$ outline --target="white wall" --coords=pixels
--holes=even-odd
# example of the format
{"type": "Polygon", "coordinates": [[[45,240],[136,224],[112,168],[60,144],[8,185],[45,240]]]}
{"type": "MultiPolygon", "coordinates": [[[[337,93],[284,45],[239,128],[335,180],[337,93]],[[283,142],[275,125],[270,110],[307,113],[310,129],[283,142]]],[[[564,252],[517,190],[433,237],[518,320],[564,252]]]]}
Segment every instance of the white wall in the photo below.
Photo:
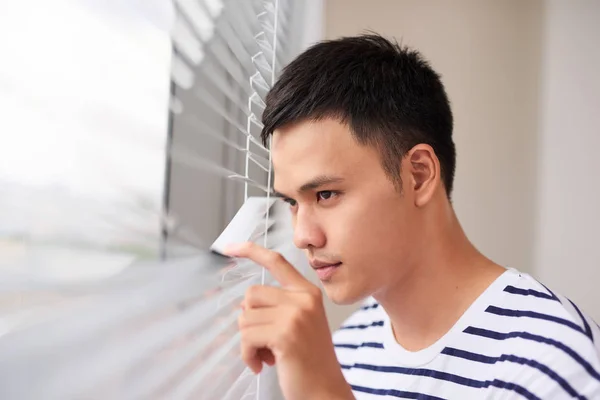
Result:
{"type": "Polygon", "coordinates": [[[540,139],[541,150],[539,211],[537,259],[535,273],[544,283],[569,297],[588,312],[596,321],[600,321],[600,254],[599,247],[600,233],[600,160],[598,156],[600,143],[600,1],[565,2],[553,0],[547,2],[544,35],[543,77],[541,118],[543,134],[540,139]]]}

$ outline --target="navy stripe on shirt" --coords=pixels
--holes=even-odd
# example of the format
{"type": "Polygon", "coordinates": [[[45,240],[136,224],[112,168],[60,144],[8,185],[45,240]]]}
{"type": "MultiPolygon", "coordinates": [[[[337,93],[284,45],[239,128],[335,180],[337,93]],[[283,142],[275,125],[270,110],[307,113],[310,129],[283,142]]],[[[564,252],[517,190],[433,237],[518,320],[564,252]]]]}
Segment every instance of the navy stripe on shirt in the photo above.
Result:
{"type": "Polygon", "coordinates": [[[496,340],[504,340],[512,338],[520,338],[550,345],[559,349],[566,353],[585,369],[592,377],[599,381],[600,381],[600,374],[582,357],[570,347],[556,340],[533,334],[526,332],[515,332],[503,333],[475,327],[469,326],[463,332],[496,340]]]}
{"type": "Polygon", "coordinates": [[[361,307],[361,310],[364,310],[375,309],[379,307],[379,303],[373,303],[375,304],[368,305],[361,307]]]}
{"type": "Polygon", "coordinates": [[[361,347],[367,347],[383,349],[384,348],[383,343],[371,342],[364,342],[360,344],[356,344],[336,343],[335,342],[334,347],[339,348],[357,349],[361,347]]]}
{"type": "Polygon", "coordinates": [[[584,325],[585,332],[592,342],[594,342],[593,334],[591,330],[591,328],[582,312],[580,310],[570,299],[567,299],[574,308],[578,314],[584,325]]]}
{"type": "MultiPolygon", "coordinates": [[[[510,285],[509,285],[504,288],[504,292],[526,296],[531,296],[544,299],[552,300],[561,303],[559,298],[549,289],[544,285],[544,287],[552,294],[545,293],[531,289],[526,289],[520,288],[510,285]]],[[[593,332],[592,332],[588,323],[585,317],[577,306],[569,299],[567,299],[571,304],[579,315],[583,322],[586,336],[587,336],[594,342],[593,332]]],[[[594,322],[600,329],[600,325],[594,322]]]]}
{"type": "Polygon", "coordinates": [[[351,329],[365,329],[370,327],[374,327],[383,326],[384,322],[383,320],[379,321],[375,321],[369,324],[349,325],[343,326],[339,328],[340,330],[351,329]]]}
{"type": "Polygon", "coordinates": [[[537,282],[541,285],[549,292],[553,299],[557,301],[562,304],[562,301],[555,295],[553,291],[548,288],[547,286],[540,282],[537,282]]]}
{"type": "Polygon", "coordinates": [[[527,365],[538,370],[546,375],[556,382],[571,396],[578,399],[585,399],[585,397],[581,396],[568,382],[554,371],[545,365],[534,360],[512,355],[503,354],[498,357],[487,356],[482,354],[474,353],[459,349],[447,347],[442,350],[442,354],[462,358],[467,360],[489,364],[494,364],[505,361],[512,362],[522,365],[527,365]]]}
{"type": "Polygon", "coordinates": [[[411,399],[426,400],[444,400],[444,399],[434,396],[414,392],[402,391],[391,389],[378,389],[363,387],[364,386],[351,385],[352,390],[357,392],[361,392],[375,395],[386,396],[390,396],[394,397],[411,399]]]}
{"type": "Polygon", "coordinates": [[[532,311],[507,309],[494,306],[488,306],[485,312],[501,316],[516,317],[526,317],[543,320],[555,322],[562,325],[566,326],[574,330],[587,336],[583,329],[577,324],[571,321],[558,317],[546,314],[536,312],[532,311]]]}
{"type": "Polygon", "coordinates": [[[545,293],[531,289],[518,288],[511,285],[505,287],[504,291],[512,294],[516,294],[526,296],[531,296],[539,298],[551,300],[558,301],[558,299],[546,293],[545,293]]]}
{"type": "Polygon", "coordinates": [[[450,382],[465,386],[476,388],[480,388],[495,387],[510,390],[515,392],[530,400],[540,400],[539,398],[519,385],[495,379],[482,381],[448,373],[434,370],[427,369],[411,368],[392,366],[380,366],[357,363],[351,366],[341,366],[345,369],[350,369],[355,368],[387,373],[393,373],[416,376],[423,376],[431,378],[450,382]]]}

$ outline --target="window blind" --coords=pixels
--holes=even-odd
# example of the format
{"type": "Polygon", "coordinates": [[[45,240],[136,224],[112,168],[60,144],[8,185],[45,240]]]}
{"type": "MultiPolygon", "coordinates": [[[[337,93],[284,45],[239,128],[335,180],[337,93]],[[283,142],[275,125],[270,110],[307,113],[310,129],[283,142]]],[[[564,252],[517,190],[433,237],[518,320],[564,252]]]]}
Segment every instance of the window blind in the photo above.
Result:
{"type": "MultiPolygon", "coordinates": [[[[302,3],[283,0],[273,1],[233,1],[222,3],[185,0],[176,2],[177,17],[173,33],[174,49],[172,74],[173,88],[169,165],[167,198],[168,210],[173,219],[186,221],[188,240],[192,236],[204,247],[209,245],[238,210],[245,199],[251,196],[269,196],[270,153],[260,142],[261,119],[266,94],[283,63],[295,53],[300,35],[291,35],[302,14],[302,3]],[[194,179],[202,182],[205,190],[187,190],[194,179]],[[197,207],[198,203],[204,204],[201,210],[197,207]]],[[[180,234],[166,232],[167,254],[184,241],[180,234]]]]}
{"type": "MultiPolygon", "coordinates": [[[[86,279],[45,279],[34,271],[23,274],[3,274],[0,285],[0,397],[8,399],[58,398],[63,399],[280,399],[273,368],[256,377],[240,361],[237,325],[238,305],[250,284],[275,284],[262,268],[248,261],[233,261],[208,250],[228,224],[230,239],[252,240],[278,251],[293,261],[297,254],[291,243],[287,207],[270,199],[272,175],[269,149],[260,143],[261,118],[266,95],[283,65],[298,52],[303,3],[289,0],[175,0],[173,6],[171,73],[168,112],[168,139],[163,147],[143,136],[125,139],[137,146],[166,151],[164,199],[161,207],[143,195],[128,199],[126,213],[115,216],[93,211],[87,198],[78,197],[74,203],[82,207],[81,220],[91,216],[102,219],[109,229],[124,228],[128,248],[121,251],[131,257],[114,273],[86,279]],[[160,223],[159,239],[147,223],[149,216],[160,223]],[[251,230],[235,229],[236,218],[244,217],[251,230]],[[249,219],[237,212],[244,205],[255,205],[249,219]],[[157,258],[153,254],[159,243],[161,250],[157,258]]],[[[73,271],[88,268],[89,257],[66,259],[73,271]]],[[[108,234],[98,231],[85,245],[96,244],[108,234]]],[[[21,196],[18,203],[32,203],[28,196],[21,196]]],[[[60,245],[61,250],[71,254],[71,247],[60,245]]],[[[153,24],[158,22],[149,15],[143,16],[153,24]]],[[[144,47],[144,35],[137,42],[144,47]]],[[[103,247],[98,253],[111,253],[103,247]]]]}

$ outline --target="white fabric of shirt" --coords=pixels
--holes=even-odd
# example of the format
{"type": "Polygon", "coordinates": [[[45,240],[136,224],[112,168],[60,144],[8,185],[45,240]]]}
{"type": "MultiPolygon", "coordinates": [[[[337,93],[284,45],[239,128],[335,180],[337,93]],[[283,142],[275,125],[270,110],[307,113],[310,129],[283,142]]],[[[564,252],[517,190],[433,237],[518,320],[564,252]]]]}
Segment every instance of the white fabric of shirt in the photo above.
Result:
{"type": "Polygon", "coordinates": [[[530,276],[513,269],[508,269],[474,302],[449,332],[428,348],[415,352],[409,352],[396,342],[388,315],[373,299],[368,299],[362,308],[352,315],[333,336],[335,349],[344,374],[357,399],[405,398],[410,399],[600,399],[600,328],[592,319],[586,316],[568,299],[553,292],[530,276]]]}

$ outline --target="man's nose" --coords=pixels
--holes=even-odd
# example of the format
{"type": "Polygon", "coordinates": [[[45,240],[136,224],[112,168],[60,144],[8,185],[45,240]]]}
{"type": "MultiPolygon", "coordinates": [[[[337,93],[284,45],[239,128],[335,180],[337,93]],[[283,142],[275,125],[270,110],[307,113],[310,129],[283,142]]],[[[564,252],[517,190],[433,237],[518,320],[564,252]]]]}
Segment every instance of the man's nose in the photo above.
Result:
{"type": "Polygon", "coordinates": [[[325,246],[326,238],[324,233],[319,223],[315,220],[313,215],[309,212],[304,212],[299,210],[294,222],[294,245],[300,249],[306,249],[310,247],[321,248],[325,246]]]}

